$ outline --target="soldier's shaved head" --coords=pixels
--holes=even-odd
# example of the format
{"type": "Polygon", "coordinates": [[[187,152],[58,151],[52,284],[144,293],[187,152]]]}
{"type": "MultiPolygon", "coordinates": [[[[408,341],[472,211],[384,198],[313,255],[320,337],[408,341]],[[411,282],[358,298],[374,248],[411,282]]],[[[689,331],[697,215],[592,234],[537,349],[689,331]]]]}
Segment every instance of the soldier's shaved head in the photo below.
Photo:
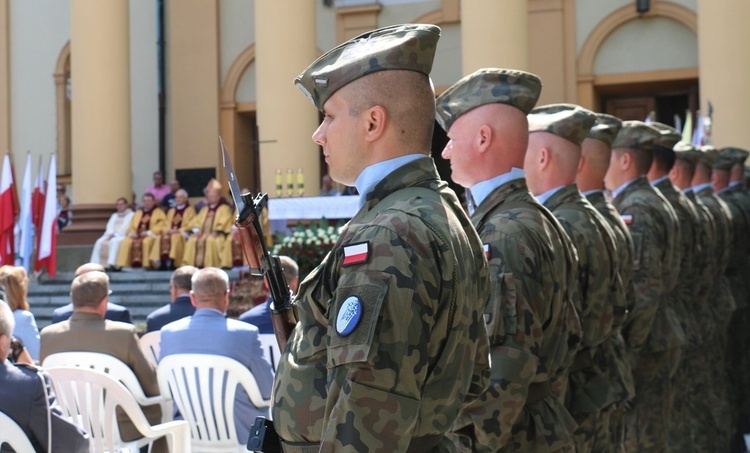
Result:
{"type": "Polygon", "coordinates": [[[601,140],[590,138],[586,138],[582,144],[581,163],[576,178],[576,182],[581,192],[593,190],[598,190],[603,188],[603,181],[609,167],[611,155],[611,150],[610,145],[601,140]]]}
{"type": "Polygon", "coordinates": [[[534,132],[529,135],[529,143],[527,149],[524,167],[526,171],[527,183],[532,193],[538,195],[554,188],[574,183],[577,172],[581,154],[581,147],[570,141],[548,132],[534,132]]]}
{"type": "Polygon", "coordinates": [[[356,80],[342,88],[340,92],[348,102],[350,116],[357,116],[366,110],[374,106],[379,105],[385,109],[390,119],[390,125],[396,128],[395,132],[403,144],[415,151],[429,152],[431,145],[434,126],[435,105],[433,89],[427,76],[414,71],[398,70],[375,72],[356,80]]]}

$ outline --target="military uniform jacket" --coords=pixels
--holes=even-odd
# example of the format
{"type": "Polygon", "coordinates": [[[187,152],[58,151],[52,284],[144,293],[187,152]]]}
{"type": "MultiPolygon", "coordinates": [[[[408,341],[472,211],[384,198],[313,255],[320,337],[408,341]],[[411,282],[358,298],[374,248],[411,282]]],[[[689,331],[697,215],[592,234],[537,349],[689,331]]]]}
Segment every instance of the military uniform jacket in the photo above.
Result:
{"type": "Polygon", "coordinates": [[[572,184],[564,187],[555,193],[545,202],[545,206],[555,215],[571,239],[577,251],[578,259],[578,278],[581,304],[579,315],[582,326],[582,349],[587,350],[597,347],[608,337],[612,329],[613,310],[610,295],[621,287],[618,274],[616,247],[611,229],[597,211],[580,193],[576,185],[572,184]]]}
{"type": "Polygon", "coordinates": [[[478,444],[473,445],[473,451],[496,451],[502,446],[509,450],[530,449],[541,452],[554,450],[570,444],[575,425],[571,416],[554,395],[536,396],[536,401],[527,401],[530,384],[547,383],[561,375],[574,356],[581,335],[580,326],[572,299],[576,255],[569,238],[557,221],[529,192],[524,179],[515,179],[499,186],[479,205],[471,218],[485,247],[490,269],[491,294],[485,309],[485,318],[492,351],[492,377],[489,389],[478,400],[464,408],[456,427],[461,428],[473,426],[473,435],[478,444]]]}
{"type": "Polygon", "coordinates": [[[611,295],[613,306],[613,316],[612,333],[603,346],[603,355],[599,366],[607,372],[610,384],[613,388],[617,404],[631,400],[635,395],[635,383],[627,348],[621,329],[629,311],[635,306],[635,292],[632,277],[632,271],[634,256],[634,248],[629,229],[615,208],[605,197],[603,191],[598,191],[586,196],[587,199],[609,224],[613,232],[616,243],[618,266],[618,271],[622,288],[611,295]]]}
{"type": "Polygon", "coordinates": [[[716,247],[715,251],[717,263],[715,276],[713,280],[716,285],[713,292],[715,299],[713,305],[716,318],[716,335],[720,338],[726,335],[726,328],[732,313],[736,310],[736,305],[729,280],[726,274],[730,259],[733,235],[733,220],[731,211],[725,202],[716,195],[712,187],[706,187],[696,194],[704,203],[713,216],[716,227],[715,231],[716,237],[716,247]]]}
{"type": "Polygon", "coordinates": [[[699,220],[697,212],[687,196],[677,189],[668,178],[659,182],[655,186],[669,202],[677,217],[680,227],[678,246],[681,251],[680,255],[682,259],[679,264],[679,283],[671,293],[672,298],[671,303],[680,321],[686,336],[687,346],[691,349],[698,347],[702,342],[700,331],[697,326],[702,320],[694,316],[701,311],[698,306],[699,302],[695,296],[700,275],[699,268],[703,264],[700,260],[704,252],[699,233],[699,220]]]}
{"type": "Polygon", "coordinates": [[[674,231],[679,231],[674,220],[672,209],[660,193],[649,184],[645,176],[641,176],[625,188],[614,200],[614,204],[629,227],[634,244],[633,279],[636,297],[635,306],[630,312],[623,329],[623,333],[631,354],[659,352],[681,346],[685,340],[684,333],[677,317],[669,303],[667,296],[676,283],[675,267],[679,272],[679,263],[675,261],[678,236],[674,231]]]}
{"type": "Polygon", "coordinates": [[[602,368],[593,362],[600,356],[599,346],[607,340],[612,332],[613,314],[612,294],[623,291],[617,267],[617,253],[612,231],[606,222],[596,210],[580,193],[575,184],[569,184],[556,192],[543,204],[554,214],[570,237],[578,255],[578,290],[581,296],[576,298],[581,301],[578,313],[582,327],[582,346],[570,371],[569,388],[566,405],[572,414],[597,412],[615,402],[615,392],[602,368]]]}
{"type": "Polygon", "coordinates": [[[704,252],[700,258],[701,264],[699,268],[700,274],[696,287],[696,297],[700,310],[695,314],[696,318],[703,321],[697,325],[704,345],[710,344],[717,339],[718,332],[716,330],[717,313],[715,304],[709,302],[710,298],[716,295],[715,288],[720,278],[717,273],[719,256],[716,230],[717,226],[711,212],[701,199],[691,190],[685,194],[695,207],[700,220],[699,226],[702,232],[702,239],[704,252]]]}
{"type": "Polygon", "coordinates": [[[273,420],[281,438],[289,442],[322,442],[321,451],[393,452],[418,447],[426,451],[453,451],[454,445],[443,435],[450,429],[463,403],[477,397],[486,387],[489,377],[489,350],[482,315],[489,288],[487,266],[478,237],[452,191],[439,177],[431,159],[425,157],[404,165],[379,182],[367,196],[366,204],[342,230],[338,241],[320,265],[302,283],[295,299],[299,320],[282,355],[274,386],[273,420]]]}
{"type": "Polygon", "coordinates": [[[718,193],[717,196],[725,202],[731,213],[732,217],[732,228],[733,234],[730,249],[730,253],[726,273],[730,283],[737,308],[744,308],[747,304],[747,270],[749,256],[748,255],[748,245],[750,238],[748,220],[746,217],[742,201],[736,192],[731,189],[727,189],[718,193]]]}

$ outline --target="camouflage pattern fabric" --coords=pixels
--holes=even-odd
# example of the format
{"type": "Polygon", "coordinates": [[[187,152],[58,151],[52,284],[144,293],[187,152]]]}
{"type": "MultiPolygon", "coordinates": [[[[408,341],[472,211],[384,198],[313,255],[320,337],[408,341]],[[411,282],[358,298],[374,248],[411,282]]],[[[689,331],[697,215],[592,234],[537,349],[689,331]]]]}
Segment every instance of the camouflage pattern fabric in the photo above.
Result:
{"type": "Polygon", "coordinates": [[[528,116],[529,126],[529,132],[548,132],[578,145],[586,138],[589,131],[596,121],[596,117],[594,113],[582,107],[572,104],[550,104],[534,108],[528,116]]]}
{"type": "Polygon", "coordinates": [[[614,116],[602,113],[595,113],[596,119],[595,123],[588,132],[587,137],[599,140],[611,146],[619,131],[622,125],[622,120],[614,116]]]}
{"type": "Polygon", "coordinates": [[[570,238],[578,253],[577,273],[581,304],[579,314],[583,330],[582,346],[569,373],[569,387],[566,400],[566,407],[576,420],[579,426],[574,435],[576,451],[581,453],[601,450],[602,444],[595,445],[597,434],[603,424],[608,424],[607,413],[601,411],[616,402],[615,389],[610,383],[605,369],[601,367],[602,344],[607,341],[612,331],[614,305],[611,294],[624,292],[620,279],[614,234],[606,221],[580,193],[575,184],[569,184],[553,194],[544,204],[558,219],[570,238]]]}
{"type": "Polygon", "coordinates": [[[555,218],[532,197],[524,178],[505,183],[494,190],[477,208],[471,219],[487,249],[492,285],[491,295],[484,313],[492,351],[492,378],[488,390],[462,410],[454,432],[454,439],[459,451],[487,452],[504,451],[527,451],[544,452],[573,450],[572,434],[576,424],[560,400],[551,393],[549,383],[560,375],[575,353],[581,332],[570,292],[576,256],[569,239],[555,218]]]}
{"type": "Polygon", "coordinates": [[[311,63],[293,82],[321,112],[328,99],[339,89],[357,79],[369,74],[385,70],[409,70],[428,75],[431,71],[438,40],[440,36],[440,28],[434,25],[424,24],[406,24],[386,27],[364,33],[330,50],[311,63]]]}
{"type": "Polygon", "coordinates": [[[618,269],[623,289],[612,294],[613,308],[613,332],[602,346],[603,356],[602,368],[607,371],[610,384],[614,387],[616,402],[604,411],[609,423],[607,436],[608,444],[597,441],[595,445],[601,445],[600,452],[622,452],[625,440],[625,428],[623,417],[625,403],[635,397],[635,384],[626,344],[621,331],[621,327],[626,319],[627,313],[635,304],[635,294],[632,276],[634,257],[634,244],[628,228],[613,205],[605,197],[601,190],[587,195],[587,199],[599,212],[608,223],[615,235],[618,258],[618,269]]]}
{"type": "Polygon", "coordinates": [[[712,187],[707,187],[696,193],[712,215],[716,226],[715,231],[716,246],[714,250],[717,266],[712,280],[715,284],[712,290],[712,296],[708,299],[714,309],[714,335],[707,347],[711,349],[707,356],[711,373],[711,394],[708,400],[710,404],[709,409],[712,413],[717,432],[712,437],[712,449],[719,451],[728,451],[731,432],[732,420],[735,415],[732,411],[728,390],[730,383],[726,364],[727,332],[732,314],[736,308],[729,281],[726,275],[726,271],[730,257],[730,248],[733,234],[731,212],[725,202],[716,195],[712,187]]]}
{"type": "Polygon", "coordinates": [[[714,412],[716,407],[725,404],[716,400],[713,366],[718,333],[716,329],[718,314],[714,303],[718,278],[717,270],[719,267],[717,253],[716,225],[710,211],[702,201],[693,191],[689,190],[685,194],[694,206],[699,219],[700,241],[704,253],[697,257],[699,271],[695,285],[696,310],[695,314],[696,324],[702,344],[693,350],[686,348],[678,373],[687,375],[688,388],[686,392],[689,396],[685,409],[689,412],[690,436],[685,438],[685,427],[677,427],[679,431],[670,430],[670,448],[680,451],[694,449],[698,451],[711,451],[718,440],[718,434],[723,427],[719,426],[720,421],[716,419],[714,412]],[[709,374],[706,370],[713,370],[709,374]]]}
{"type": "Polygon", "coordinates": [[[625,323],[623,332],[632,359],[636,390],[633,407],[626,415],[629,425],[626,443],[640,451],[662,451],[666,448],[669,417],[669,405],[671,389],[670,378],[676,370],[676,364],[665,360],[675,360],[674,350],[678,351],[684,342],[684,333],[666,296],[676,286],[678,265],[676,250],[679,231],[668,202],[641,176],[626,187],[614,200],[614,204],[622,216],[626,218],[634,243],[633,279],[636,297],[636,302],[625,323]]]}
{"type": "Polygon", "coordinates": [[[623,121],[620,129],[616,137],[611,144],[612,149],[619,148],[624,148],[649,151],[653,148],[654,142],[661,137],[661,132],[655,127],[641,121],[623,121]]]}
{"type": "Polygon", "coordinates": [[[510,105],[519,109],[527,114],[533,109],[540,95],[542,86],[540,78],[534,74],[516,70],[493,68],[482,68],[462,78],[439,96],[436,100],[436,120],[444,130],[448,131],[455,120],[465,113],[481,105],[497,103],[510,105]]]}
{"type": "MultiPolygon", "coordinates": [[[[741,386],[743,392],[739,396],[739,402],[745,417],[750,416],[750,354],[746,351],[750,351],[750,333],[747,329],[743,328],[744,335],[738,340],[739,344],[744,346],[736,348],[739,354],[737,366],[738,370],[738,376],[743,379],[741,386]]],[[[729,189],[734,200],[744,214],[749,229],[750,227],[750,194],[741,184],[731,185],[729,189]]],[[[741,280],[745,285],[745,290],[746,298],[743,303],[747,304],[750,303],[750,273],[750,258],[740,272],[745,277],[741,280]]],[[[745,312],[744,325],[750,325],[750,308],[746,307],[744,311],[745,312]]],[[[744,163],[745,154],[741,154],[741,163],[744,163]]],[[[737,304],[741,305],[744,301],[738,301],[737,304]]],[[[739,150],[740,154],[747,151],[739,150]]]]}
{"type": "MultiPolygon", "coordinates": [[[[704,345],[699,324],[705,320],[695,316],[702,313],[703,300],[696,297],[701,276],[702,258],[708,247],[704,233],[700,225],[700,218],[691,201],[666,178],[654,185],[665,197],[675,212],[680,226],[680,231],[678,245],[681,251],[679,283],[673,292],[669,295],[686,337],[686,343],[683,349],[683,357],[687,354],[692,355],[691,360],[695,359],[695,353],[704,345]]],[[[678,445],[689,450],[692,439],[692,425],[690,420],[693,415],[694,395],[690,393],[692,376],[688,373],[693,369],[684,360],[680,363],[672,381],[673,385],[669,439],[670,449],[678,445]]]]}
{"type": "Polygon", "coordinates": [[[486,388],[489,378],[489,349],[482,315],[489,291],[488,269],[479,238],[453,192],[440,180],[432,160],[426,157],[400,167],[378,183],[367,196],[366,204],[342,230],[339,240],[320,265],[302,282],[295,300],[299,321],[280,360],[274,384],[273,419],[280,437],[287,442],[320,443],[320,452],[382,452],[405,451],[410,447],[422,451],[454,451],[453,443],[444,436],[453,424],[463,403],[474,399],[486,388]]]}

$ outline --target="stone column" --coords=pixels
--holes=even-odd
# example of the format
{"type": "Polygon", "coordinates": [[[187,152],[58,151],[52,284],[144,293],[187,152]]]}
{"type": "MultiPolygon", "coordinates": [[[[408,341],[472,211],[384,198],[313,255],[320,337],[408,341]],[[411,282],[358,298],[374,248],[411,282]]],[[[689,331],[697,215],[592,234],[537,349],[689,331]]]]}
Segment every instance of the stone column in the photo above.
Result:
{"type": "Polygon", "coordinates": [[[119,197],[130,199],[132,193],[130,115],[129,18],[129,0],[71,0],[71,105],[72,127],[72,191],[74,222],[58,240],[58,244],[93,242],[103,229],[109,214],[114,211],[115,200],[119,197]],[[79,239],[67,240],[63,236],[77,236],[79,239]]]}
{"type": "Polygon", "coordinates": [[[316,34],[316,10],[314,1],[268,0],[255,0],[255,7],[257,120],[260,145],[260,180],[261,190],[275,196],[276,169],[281,169],[283,175],[286,195],[286,175],[289,168],[296,174],[299,167],[304,171],[305,196],[318,196],[320,181],[320,153],[318,145],[311,141],[311,137],[318,124],[318,111],[293,84],[293,79],[298,75],[317,57],[316,34]]]}
{"type": "Polygon", "coordinates": [[[496,67],[528,70],[528,23],[527,0],[467,0],[460,3],[461,13],[462,66],[464,75],[471,73],[482,67],[496,67]]]}
{"type": "Polygon", "coordinates": [[[750,15],[750,3],[745,0],[698,0],[698,29],[700,101],[701,112],[706,114],[709,100],[714,107],[712,136],[714,145],[719,147],[728,146],[748,147],[750,143],[750,130],[747,126],[747,107],[750,103],[750,86],[747,82],[750,78],[750,55],[745,46],[750,40],[750,30],[745,22],[750,15]]]}

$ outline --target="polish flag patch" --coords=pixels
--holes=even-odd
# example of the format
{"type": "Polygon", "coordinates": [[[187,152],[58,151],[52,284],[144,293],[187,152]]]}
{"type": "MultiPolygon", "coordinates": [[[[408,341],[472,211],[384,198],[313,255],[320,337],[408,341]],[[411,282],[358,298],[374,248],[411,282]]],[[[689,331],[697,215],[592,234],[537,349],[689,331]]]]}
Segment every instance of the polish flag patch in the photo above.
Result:
{"type": "Polygon", "coordinates": [[[342,266],[348,266],[367,262],[369,258],[369,241],[345,246],[343,251],[344,257],[342,266]]]}
{"type": "Polygon", "coordinates": [[[490,250],[489,245],[488,243],[484,243],[483,246],[484,255],[487,260],[491,259],[490,258],[490,250]]]}
{"type": "Polygon", "coordinates": [[[633,221],[633,216],[631,215],[621,215],[621,218],[626,225],[631,225],[633,221]]]}

